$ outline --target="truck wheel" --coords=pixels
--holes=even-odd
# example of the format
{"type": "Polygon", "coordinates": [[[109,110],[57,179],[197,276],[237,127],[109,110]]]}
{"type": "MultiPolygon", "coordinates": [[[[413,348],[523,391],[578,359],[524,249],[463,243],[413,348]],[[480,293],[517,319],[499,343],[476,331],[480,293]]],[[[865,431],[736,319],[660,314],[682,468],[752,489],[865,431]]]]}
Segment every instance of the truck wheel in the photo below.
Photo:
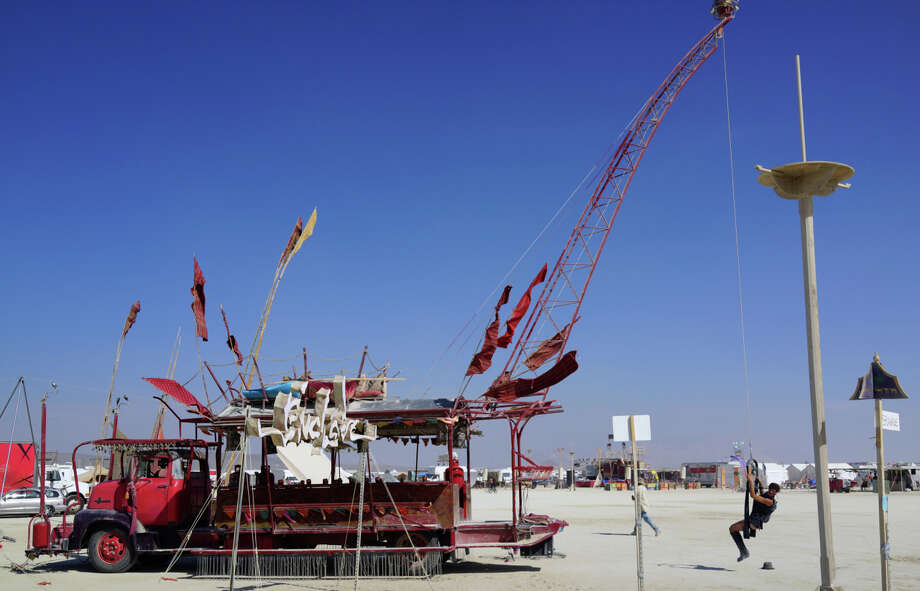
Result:
{"type": "Polygon", "coordinates": [[[127,533],[121,527],[109,526],[96,531],[90,537],[87,547],[89,559],[93,567],[99,572],[112,573],[124,572],[132,567],[136,559],[136,555],[127,533]]]}

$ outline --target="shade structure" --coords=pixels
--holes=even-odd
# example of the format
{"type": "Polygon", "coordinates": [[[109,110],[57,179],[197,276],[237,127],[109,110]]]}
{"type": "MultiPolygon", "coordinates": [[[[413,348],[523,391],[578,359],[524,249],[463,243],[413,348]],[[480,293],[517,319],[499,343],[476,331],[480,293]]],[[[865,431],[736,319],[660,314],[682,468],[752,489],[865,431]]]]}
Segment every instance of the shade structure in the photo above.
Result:
{"type": "Polygon", "coordinates": [[[853,176],[855,170],[848,165],[840,163],[824,161],[808,161],[788,164],[764,171],[758,178],[758,182],[765,186],[773,188],[777,195],[785,199],[798,200],[814,195],[821,196],[827,196],[835,191],[839,183],[853,176]]]}
{"type": "Polygon", "coordinates": [[[899,384],[897,377],[887,372],[881,363],[878,355],[876,354],[870,366],[870,370],[865,376],[858,378],[856,389],[849,400],[881,399],[905,399],[909,398],[899,384]]]}

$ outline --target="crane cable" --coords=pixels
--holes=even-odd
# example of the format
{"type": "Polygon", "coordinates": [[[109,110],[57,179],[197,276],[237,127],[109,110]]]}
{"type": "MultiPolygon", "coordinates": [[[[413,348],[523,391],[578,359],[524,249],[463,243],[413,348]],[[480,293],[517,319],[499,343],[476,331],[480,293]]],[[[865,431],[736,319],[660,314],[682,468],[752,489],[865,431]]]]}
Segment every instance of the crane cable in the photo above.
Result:
{"type": "MultiPolygon", "coordinates": [[[[445,358],[462,337],[464,339],[458,349],[465,349],[469,341],[476,333],[475,329],[481,327],[484,323],[477,321],[479,315],[543,237],[557,221],[560,215],[571,205],[572,201],[580,192],[586,183],[593,184],[600,174],[605,171],[604,164],[608,163],[622,139],[648,105],[648,99],[634,114],[618,133],[614,142],[610,143],[604,153],[586,173],[574,188],[508,270],[502,278],[484,298],[470,318],[458,332],[444,349],[439,357],[425,372],[419,382],[420,386],[413,387],[412,395],[422,386],[426,395],[434,385],[434,377],[428,378],[443,363],[445,358]]],[[[459,387],[459,395],[463,395],[473,376],[464,376],[459,387]]]]}
{"type": "Polygon", "coordinates": [[[733,140],[728,85],[727,60],[727,46],[723,32],[722,43],[723,71],[728,142],[732,216],[736,257],[736,264],[739,310],[741,345],[742,350],[746,404],[746,423],[749,457],[753,457],[751,417],[751,399],[747,348],[746,344],[743,301],[743,289],[741,263],[738,218],[737,213],[735,183],[735,165],[733,151],[733,140]]]}

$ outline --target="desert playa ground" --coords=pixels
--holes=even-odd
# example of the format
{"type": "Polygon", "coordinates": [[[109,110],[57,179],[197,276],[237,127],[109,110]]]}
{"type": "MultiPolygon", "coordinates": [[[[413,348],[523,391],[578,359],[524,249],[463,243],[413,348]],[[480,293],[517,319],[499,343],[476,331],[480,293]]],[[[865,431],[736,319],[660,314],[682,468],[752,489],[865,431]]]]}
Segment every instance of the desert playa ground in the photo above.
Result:
{"type": "MultiPolygon", "coordinates": [[[[726,491],[650,491],[650,515],[663,532],[656,538],[646,525],[644,540],[646,590],[694,589],[733,590],[778,589],[814,589],[819,581],[816,497],[812,491],[782,491],[778,510],[764,532],[748,542],[753,556],[743,563],[736,563],[737,551],[727,533],[728,525],[743,514],[743,495],[726,491]],[[761,570],[764,561],[772,561],[776,570],[761,570]]],[[[426,580],[369,579],[360,581],[359,590],[500,589],[541,590],[635,588],[635,538],[628,535],[633,525],[630,493],[579,488],[576,492],[537,489],[529,493],[528,510],[565,519],[571,525],[557,538],[555,558],[523,559],[493,550],[476,551],[461,564],[445,566],[445,574],[426,580]]],[[[227,588],[227,581],[194,579],[191,562],[169,575],[178,581],[164,581],[157,569],[114,575],[96,574],[84,559],[43,559],[33,562],[34,572],[19,575],[7,569],[9,561],[22,562],[27,518],[1,518],[1,534],[15,538],[16,543],[4,541],[0,556],[0,589],[130,589],[134,591],[179,589],[202,590],[227,588]]],[[[848,590],[880,589],[876,496],[869,492],[831,495],[838,585],[848,590]]],[[[890,499],[891,589],[908,590],[920,588],[920,493],[893,493],[890,499]]],[[[511,492],[507,488],[492,495],[477,489],[473,496],[474,517],[478,520],[506,519],[510,514],[511,492]]],[[[263,580],[260,587],[279,590],[333,590],[354,588],[351,580],[313,579],[288,581],[263,580]]],[[[259,582],[245,579],[238,582],[238,589],[259,589],[259,582]]]]}

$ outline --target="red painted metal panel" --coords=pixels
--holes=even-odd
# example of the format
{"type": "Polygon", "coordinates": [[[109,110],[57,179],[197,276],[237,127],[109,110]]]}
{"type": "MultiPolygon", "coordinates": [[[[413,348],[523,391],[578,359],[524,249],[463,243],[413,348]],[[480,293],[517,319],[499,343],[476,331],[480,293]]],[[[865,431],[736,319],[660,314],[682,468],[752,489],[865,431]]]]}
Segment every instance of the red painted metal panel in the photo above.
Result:
{"type": "Polygon", "coordinates": [[[0,443],[0,481],[2,485],[1,494],[14,489],[33,486],[33,474],[35,463],[35,450],[32,443],[18,442],[11,443],[0,443]]]}

